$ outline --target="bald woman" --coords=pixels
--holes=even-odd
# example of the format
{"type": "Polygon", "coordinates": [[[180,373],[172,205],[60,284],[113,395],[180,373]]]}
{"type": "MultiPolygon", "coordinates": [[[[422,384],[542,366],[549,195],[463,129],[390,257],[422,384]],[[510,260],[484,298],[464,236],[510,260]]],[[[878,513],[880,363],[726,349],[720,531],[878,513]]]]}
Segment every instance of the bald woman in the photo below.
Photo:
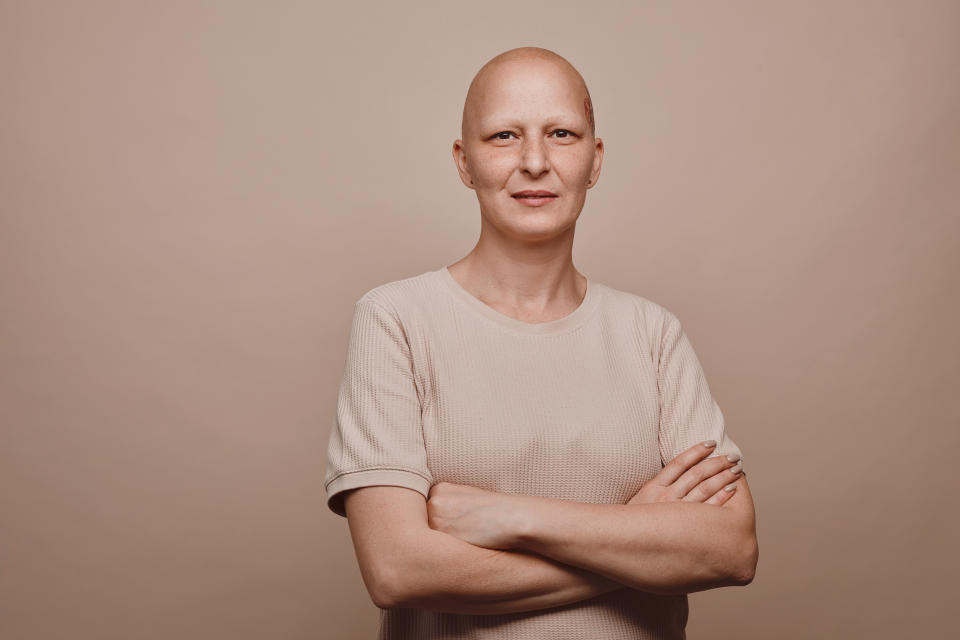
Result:
{"type": "Polygon", "coordinates": [[[452,146],[460,180],[478,195],[481,234],[473,251],[452,265],[374,287],[356,302],[334,426],[331,432],[325,485],[330,509],[347,518],[364,584],[381,612],[380,639],[660,639],[685,637],[688,592],[751,583],[758,558],[754,508],[738,447],[730,437],[690,341],[676,315],[647,298],[593,281],[574,268],[572,253],[576,221],[600,173],[604,142],[596,137],[592,101],[583,78],[567,60],[547,50],[527,46],[500,54],[481,68],[467,90],[460,138],[452,146]]]}

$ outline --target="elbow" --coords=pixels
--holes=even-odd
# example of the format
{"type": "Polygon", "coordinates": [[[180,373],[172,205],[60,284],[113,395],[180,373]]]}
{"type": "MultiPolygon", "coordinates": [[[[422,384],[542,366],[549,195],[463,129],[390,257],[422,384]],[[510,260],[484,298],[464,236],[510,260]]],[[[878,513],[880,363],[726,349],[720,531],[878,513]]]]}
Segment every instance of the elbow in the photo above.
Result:
{"type": "Polygon", "coordinates": [[[380,609],[394,609],[403,606],[402,589],[400,578],[404,572],[397,567],[394,559],[378,558],[376,560],[370,559],[366,564],[361,566],[361,572],[369,595],[374,605],[380,609]]]}
{"type": "Polygon", "coordinates": [[[396,599],[389,587],[382,584],[378,584],[371,586],[368,590],[372,601],[375,606],[380,609],[391,609],[396,608],[396,599]]]}
{"type": "Polygon", "coordinates": [[[367,583],[368,591],[374,604],[380,609],[423,608],[424,604],[430,601],[431,596],[429,578],[431,565],[429,556],[418,552],[417,547],[414,543],[406,540],[400,540],[392,549],[392,553],[379,555],[376,562],[371,562],[370,579],[367,583]]]}
{"type": "Polygon", "coordinates": [[[375,606],[381,609],[393,609],[400,608],[403,602],[397,573],[385,567],[381,567],[376,573],[376,577],[368,587],[368,591],[375,606]]]}
{"type": "Polygon", "coordinates": [[[380,590],[371,590],[370,593],[373,604],[380,609],[393,609],[398,608],[395,599],[387,592],[380,590]]]}
{"type": "Polygon", "coordinates": [[[730,576],[730,581],[733,585],[740,586],[745,586],[749,584],[753,581],[755,575],[759,552],[758,547],[758,543],[755,535],[752,534],[743,538],[738,544],[736,551],[734,555],[735,559],[730,576]]]}

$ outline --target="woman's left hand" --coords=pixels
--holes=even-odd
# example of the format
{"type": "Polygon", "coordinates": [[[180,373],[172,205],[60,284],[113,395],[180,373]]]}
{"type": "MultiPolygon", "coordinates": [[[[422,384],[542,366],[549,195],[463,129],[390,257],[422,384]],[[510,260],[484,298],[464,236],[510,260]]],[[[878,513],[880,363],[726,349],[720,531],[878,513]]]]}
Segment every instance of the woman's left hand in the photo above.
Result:
{"type": "Polygon", "coordinates": [[[493,549],[510,549],[515,545],[523,520],[522,511],[519,507],[519,496],[491,491],[472,486],[440,481],[431,487],[427,501],[428,523],[431,528],[454,536],[477,546],[493,549]]]}

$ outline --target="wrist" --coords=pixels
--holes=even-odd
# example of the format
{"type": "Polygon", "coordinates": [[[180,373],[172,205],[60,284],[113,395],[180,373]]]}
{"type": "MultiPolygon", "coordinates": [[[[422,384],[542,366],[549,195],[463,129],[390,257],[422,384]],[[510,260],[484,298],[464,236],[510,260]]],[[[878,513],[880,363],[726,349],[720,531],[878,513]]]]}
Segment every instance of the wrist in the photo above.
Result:
{"type": "Polygon", "coordinates": [[[540,511],[537,507],[538,498],[534,496],[517,495],[512,497],[511,511],[512,515],[511,529],[513,548],[534,551],[536,537],[540,524],[540,511]]]}

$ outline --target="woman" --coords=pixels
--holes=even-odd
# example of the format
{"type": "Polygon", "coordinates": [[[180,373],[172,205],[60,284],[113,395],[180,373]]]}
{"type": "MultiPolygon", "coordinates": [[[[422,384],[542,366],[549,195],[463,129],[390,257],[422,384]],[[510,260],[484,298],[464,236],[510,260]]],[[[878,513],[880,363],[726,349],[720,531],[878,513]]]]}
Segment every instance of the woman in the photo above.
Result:
{"type": "Polygon", "coordinates": [[[603,142],[596,137],[591,99],[581,75],[564,58],[544,49],[526,47],[502,53],[484,66],[471,83],[464,108],[461,138],[452,149],[461,180],[476,192],[483,222],[477,247],[454,265],[375,287],[357,300],[329,452],[326,485],[329,508],[348,519],[364,583],[381,612],[380,638],[641,639],[685,637],[688,592],[751,582],[757,559],[754,511],[736,444],[730,439],[691,345],[675,315],[648,299],[589,280],[572,266],[575,223],[602,166],[603,142]]]}

